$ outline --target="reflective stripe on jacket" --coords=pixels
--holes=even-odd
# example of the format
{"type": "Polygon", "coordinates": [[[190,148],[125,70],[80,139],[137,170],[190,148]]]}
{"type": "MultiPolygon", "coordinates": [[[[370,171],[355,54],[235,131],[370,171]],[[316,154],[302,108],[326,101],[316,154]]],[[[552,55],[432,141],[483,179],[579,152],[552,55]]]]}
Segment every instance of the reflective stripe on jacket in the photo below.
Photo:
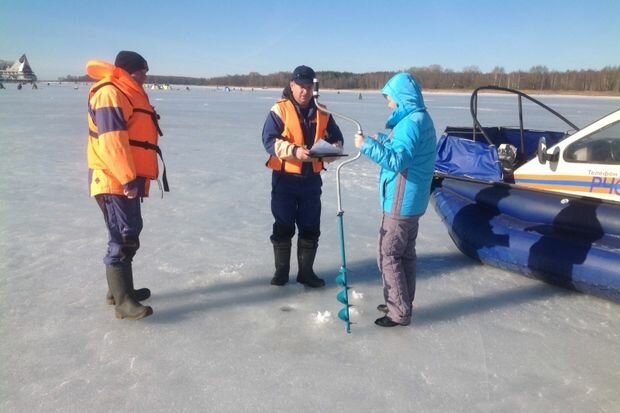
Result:
{"type": "MultiPolygon", "coordinates": [[[[266,164],[271,169],[284,172],[298,174],[302,174],[302,162],[295,158],[293,151],[295,146],[304,147],[304,136],[298,113],[293,103],[289,99],[278,100],[271,110],[283,121],[284,129],[282,133],[282,138],[277,140],[275,146],[275,152],[277,156],[271,155],[266,164]]],[[[316,112],[316,124],[314,141],[315,143],[326,135],[326,130],[330,115],[318,110],[316,112]]],[[[312,165],[314,173],[319,173],[323,168],[323,162],[317,159],[312,161],[312,165]]]]}
{"type": "Polygon", "coordinates": [[[148,196],[149,180],[157,179],[159,171],[157,159],[159,130],[154,109],[151,105],[143,88],[125,71],[108,63],[97,61],[89,61],[86,67],[88,75],[98,82],[91,87],[89,94],[88,123],[89,133],[87,153],[88,165],[92,172],[90,187],[91,196],[104,193],[109,194],[123,194],[123,186],[139,177],[147,177],[143,195],[148,196]]]}

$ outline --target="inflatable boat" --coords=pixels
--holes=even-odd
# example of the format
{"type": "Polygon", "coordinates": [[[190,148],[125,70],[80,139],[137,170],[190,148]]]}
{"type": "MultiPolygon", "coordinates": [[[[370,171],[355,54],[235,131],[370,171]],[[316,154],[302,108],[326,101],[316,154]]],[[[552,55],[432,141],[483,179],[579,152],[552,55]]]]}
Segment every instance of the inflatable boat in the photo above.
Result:
{"type": "Polygon", "coordinates": [[[620,109],[581,129],[549,107],[520,91],[492,86],[475,89],[469,105],[473,121],[472,127],[448,127],[438,142],[432,201],[456,246],[465,254],[486,264],[513,271],[557,285],[620,302],[620,109]],[[478,118],[478,93],[489,90],[493,92],[509,93],[517,96],[519,125],[515,127],[482,126],[478,118]],[[523,120],[523,102],[549,112],[567,126],[567,131],[525,129],[523,120]]]}

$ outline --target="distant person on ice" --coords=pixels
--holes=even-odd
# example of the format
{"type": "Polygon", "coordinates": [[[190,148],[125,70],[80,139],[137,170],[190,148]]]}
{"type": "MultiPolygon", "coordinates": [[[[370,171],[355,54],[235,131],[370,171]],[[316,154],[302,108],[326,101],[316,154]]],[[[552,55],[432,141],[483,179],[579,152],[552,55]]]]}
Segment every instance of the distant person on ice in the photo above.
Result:
{"type": "MultiPolygon", "coordinates": [[[[313,272],[313,265],[317,251],[320,232],[321,200],[322,182],[320,173],[324,168],[323,160],[311,157],[310,150],[315,143],[322,139],[331,144],[341,148],[343,143],[342,133],[332,117],[328,114],[317,110],[313,98],[313,81],[316,73],[308,66],[300,66],[295,68],[290,78],[289,85],[284,89],[282,98],[275,103],[266,119],[262,134],[263,145],[269,156],[266,166],[272,169],[271,210],[275,221],[270,239],[274,249],[275,273],[271,281],[271,285],[284,286],[289,279],[291,247],[296,225],[298,230],[297,252],[298,270],[296,281],[312,288],[323,287],[326,283],[313,272]]],[[[325,163],[335,159],[324,158],[325,163]]]]}
{"type": "Polygon", "coordinates": [[[378,250],[378,266],[382,276],[385,303],[378,306],[378,310],[387,313],[374,323],[383,327],[390,327],[410,324],[416,283],[416,243],[419,219],[425,213],[430,197],[430,190],[435,160],[436,136],[433,122],[425,107],[421,91],[415,79],[409,73],[398,73],[388,81],[382,90],[389,108],[393,110],[386,123],[386,128],[392,130],[389,136],[381,134],[371,137],[365,137],[360,134],[355,134],[355,145],[362,153],[381,167],[379,178],[379,188],[383,217],[379,231],[378,250]]]}
{"type": "MultiPolygon", "coordinates": [[[[94,196],[102,212],[109,235],[108,248],[104,260],[109,291],[106,299],[108,303],[115,305],[116,318],[140,319],[152,315],[152,308],[138,303],[150,297],[150,290],[146,288],[134,289],[132,266],[132,260],[139,247],[139,236],[142,229],[141,200],[149,194],[150,181],[159,178],[157,155],[162,153],[157,145],[161,133],[157,121],[158,117],[143,88],[148,68],[147,61],[137,53],[129,51],[120,51],[117,56],[114,65],[101,61],[88,61],[86,68],[88,75],[97,82],[90,88],[88,106],[88,121],[89,133],[87,154],[90,180],[90,195],[94,196]]],[[[167,192],[166,174],[164,169],[163,182],[167,192]]]]}

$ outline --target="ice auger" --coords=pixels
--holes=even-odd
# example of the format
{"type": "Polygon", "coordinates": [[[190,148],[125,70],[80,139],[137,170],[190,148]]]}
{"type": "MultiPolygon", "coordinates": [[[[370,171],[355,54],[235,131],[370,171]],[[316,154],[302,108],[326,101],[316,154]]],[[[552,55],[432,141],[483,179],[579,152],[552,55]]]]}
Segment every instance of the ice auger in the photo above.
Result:
{"type": "MultiPolygon", "coordinates": [[[[340,182],[340,173],[342,168],[360,158],[361,151],[355,157],[342,162],[337,166],[336,171],[337,205],[338,210],[337,213],[339,229],[341,264],[340,270],[335,282],[343,288],[337,293],[337,300],[345,306],[338,312],[338,317],[345,322],[347,334],[351,332],[351,324],[349,310],[351,306],[349,303],[348,291],[350,288],[348,283],[344,236],[344,226],[343,219],[344,211],[342,208],[340,182]]],[[[329,110],[324,106],[318,102],[319,94],[319,81],[315,78],[313,81],[313,98],[318,109],[325,112],[354,123],[357,127],[357,134],[363,134],[362,128],[359,122],[353,119],[329,110]]]]}

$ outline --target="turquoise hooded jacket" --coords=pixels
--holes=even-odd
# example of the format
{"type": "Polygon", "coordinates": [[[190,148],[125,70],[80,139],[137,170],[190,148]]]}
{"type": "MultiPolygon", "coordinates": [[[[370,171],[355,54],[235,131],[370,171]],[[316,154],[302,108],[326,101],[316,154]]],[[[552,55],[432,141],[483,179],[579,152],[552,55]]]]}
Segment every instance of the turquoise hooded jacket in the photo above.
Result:
{"type": "Polygon", "coordinates": [[[420,88],[414,78],[408,73],[398,73],[389,80],[381,91],[388,96],[398,105],[387,119],[386,128],[393,130],[389,137],[379,133],[377,139],[367,138],[360,149],[363,154],[378,164],[381,168],[379,179],[379,188],[381,205],[385,213],[395,216],[413,216],[423,214],[426,210],[430,196],[430,189],[435,162],[436,144],[436,135],[433,122],[425,107],[420,88]]]}

